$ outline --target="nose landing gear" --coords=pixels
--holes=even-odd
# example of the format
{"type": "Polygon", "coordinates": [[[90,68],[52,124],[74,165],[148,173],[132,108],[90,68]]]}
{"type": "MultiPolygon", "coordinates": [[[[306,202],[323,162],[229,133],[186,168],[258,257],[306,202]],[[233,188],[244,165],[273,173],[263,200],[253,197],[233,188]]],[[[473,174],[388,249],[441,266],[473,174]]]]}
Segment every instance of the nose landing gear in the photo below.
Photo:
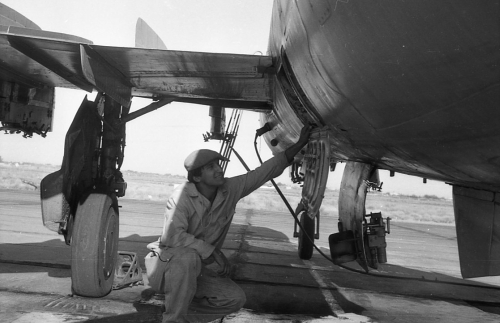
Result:
{"type": "Polygon", "coordinates": [[[298,227],[297,222],[295,222],[294,229],[294,237],[298,238],[298,254],[300,259],[308,260],[312,257],[314,245],[314,239],[319,239],[319,211],[315,217],[310,216],[302,203],[299,204],[294,214],[300,219],[301,229],[296,228],[298,227]]]}
{"type": "MultiPolygon", "coordinates": [[[[305,155],[302,161],[302,169],[304,169],[304,174],[302,192],[302,199],[295,211],[295,215],[300,218],[301,229],[297,231],[297,223],[295,223],[294,230],[294,237],[298,237],[298,254],[301,259],[309,260],[312,257],[314,245],[314,239],[319,239],[319,232],[320,208],[324,195],[330,167],[328,128],[320,129],[313,132],[309,141],[305,155]]],[[[295,167],[291,169],[295,169],[295,173],[299,173],[295,167]]]]}

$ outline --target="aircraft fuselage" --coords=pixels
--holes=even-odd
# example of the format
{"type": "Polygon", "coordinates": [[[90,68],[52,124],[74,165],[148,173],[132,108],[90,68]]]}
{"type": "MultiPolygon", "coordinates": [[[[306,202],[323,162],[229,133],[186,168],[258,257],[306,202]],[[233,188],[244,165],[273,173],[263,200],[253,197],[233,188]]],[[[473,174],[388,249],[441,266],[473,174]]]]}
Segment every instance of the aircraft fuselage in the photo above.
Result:
{"type": "Polygon", "coordinates": [[[264,136],[268,142],[274,139],[279,143],[270,148],[276,152],[282,150],[297,138],[303,121],[307,120],[329,128],[332,158],[337,161],[349,160],[373,164],[380,168],[472,187],[498,191],[500,187],[500,134],[497,123],[500,118],[500,70],[499,1],[476,3],[464,0],[403,2],[399,1],[382,2],[326,1],[292,1],[275,1],[268,54],[273,57],[278,72],[274,90],[274,112],[264,114],[263,122],[270,122],[274,129],[264,136]]]}

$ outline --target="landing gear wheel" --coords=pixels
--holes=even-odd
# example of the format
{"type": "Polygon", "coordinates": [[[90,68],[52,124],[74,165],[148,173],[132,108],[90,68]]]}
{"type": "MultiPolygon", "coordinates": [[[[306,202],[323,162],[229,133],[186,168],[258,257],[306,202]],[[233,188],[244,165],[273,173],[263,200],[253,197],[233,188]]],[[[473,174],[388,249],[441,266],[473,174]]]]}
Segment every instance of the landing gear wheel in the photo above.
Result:
{"type": "Polygon", "coordinates": [[[115,208],[115,204],[110,196],[100,193],[93,193],[88,196],[86,200],[79,205],[76,212],[71,245],[72,257],[71,261],[72,283],[72,289],[73,293],[81,296],[92,297],[102,297],[110,293],[114,278],[114,269],[118,251],[119,223],[118,212],[115,208]]]}
{"type": "Polygon", "coordinates": [[[305,231],[299,228],[298,245],[298,254],[301,259],[308,260],[312,257],[314,245],[315,224],[315,220],[310,218],[307,213],[304,211],[300,213],[300,222],[305,231]]]}

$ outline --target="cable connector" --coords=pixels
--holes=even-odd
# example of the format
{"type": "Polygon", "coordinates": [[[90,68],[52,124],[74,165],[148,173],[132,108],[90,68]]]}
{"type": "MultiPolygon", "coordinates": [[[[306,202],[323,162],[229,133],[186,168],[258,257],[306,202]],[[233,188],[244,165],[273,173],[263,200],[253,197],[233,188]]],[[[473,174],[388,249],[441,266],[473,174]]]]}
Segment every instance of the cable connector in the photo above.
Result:
{"type": "Polygon", "coordinates": [[[266,133],[272,129],[270,124],[269,123],[265,123],[264,126],[259,129],[256,130],[256,137],[259,137],[266,133]]]}

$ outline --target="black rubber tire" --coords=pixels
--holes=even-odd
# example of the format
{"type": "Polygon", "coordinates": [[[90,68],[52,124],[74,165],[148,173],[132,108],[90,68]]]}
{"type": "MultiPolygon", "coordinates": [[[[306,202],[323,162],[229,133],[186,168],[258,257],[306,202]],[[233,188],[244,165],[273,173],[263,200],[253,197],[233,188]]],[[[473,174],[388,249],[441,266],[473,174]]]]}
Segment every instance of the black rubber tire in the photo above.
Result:
{"type": "Polygon", "coordinates": [[[113,199],[109,195],[98,193],[92,193],[77,208],[71,242],[72,257],[71,262],[72,286],[72,290],[74,294],[87,297],[102,297],[110,293],[114,278],[115,265],[118,253],[119,223],[118,211],[115,207],[116,203],[113,203],[113,199]]]}
{"type": "Polygon", "coordinates": [[[308,260],[312,257],[314,246],[315,224],[315,219],[311,219],[305,211],[300,213],[300,222],[305,231],[299,228],[298,244],[298,254],[300,259],[308,260]],[[307,236],[303,233],[307,233],[307,236]]]}

